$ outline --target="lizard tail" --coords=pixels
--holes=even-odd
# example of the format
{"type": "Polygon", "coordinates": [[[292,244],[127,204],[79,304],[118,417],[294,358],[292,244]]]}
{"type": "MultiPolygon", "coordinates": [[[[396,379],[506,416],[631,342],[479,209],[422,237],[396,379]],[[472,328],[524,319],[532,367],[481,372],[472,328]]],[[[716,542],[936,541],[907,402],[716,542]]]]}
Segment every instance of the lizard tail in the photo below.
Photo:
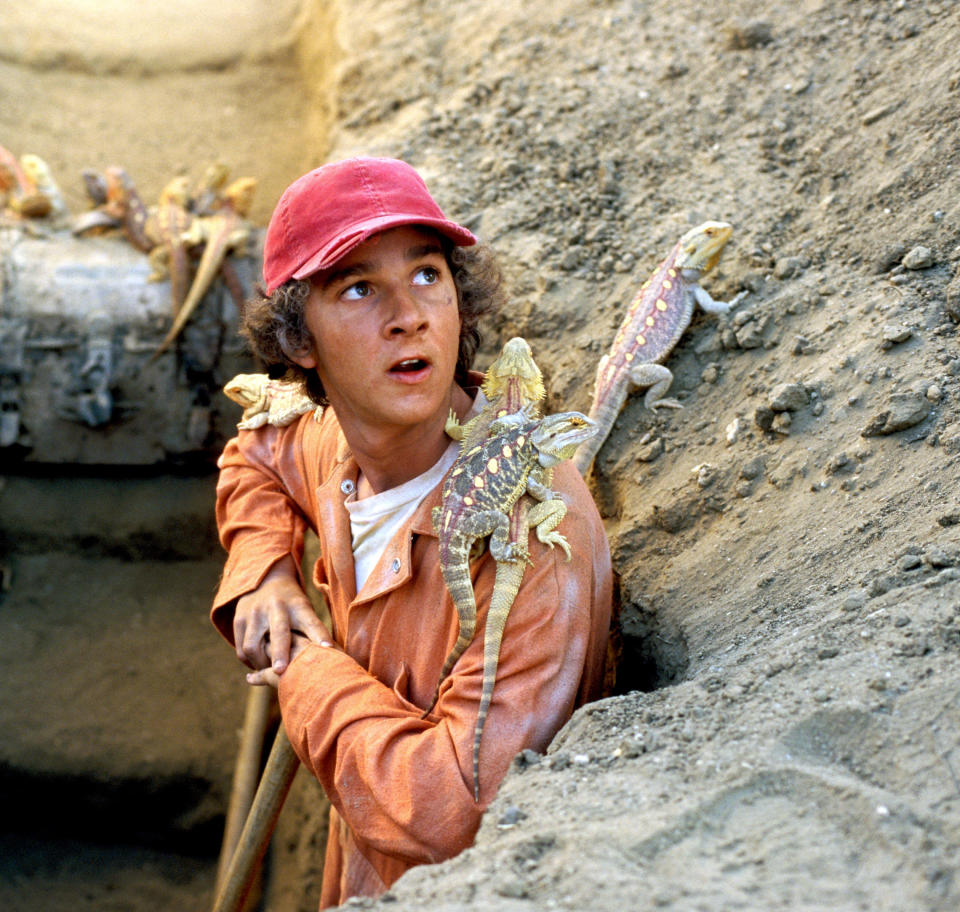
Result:
{"type": "Polygon", "coordinates": [[[228,251],[225,243],[215,239],[207,244],[201,257],[190,291],[175,317],[173,324],[158,348],[151,357],[151,361],[160,356],[177,337],[206,293],[220,269],[228,251]]]}
{"type": "Polygon", "coordinates": [[[601,448],[610,432],[626,398],[625,393],[622,398],[618,397],[619,401],[611,401],[595,403],[590,412],[589,417],[597,422],[598,428],[597,432],[580,446],[573,457],[573,463],[582,476],[586,476],[597,454],[601,448]]]}
{"type": "Polygon", "coordinates": [[[220,275],[238,311],[241,311],[244,305],[246,295],[235,268],[227,257],[223,259],[220,268],[220,275]]]}
{"type": "Polygon", "coordinates": [[[503,634],[508,616],[526,568],[525,561],[497,562],[494,590],[484,632],[484,662],[482,690],[474,736],[473,753],[473,772],[475,801],[480,801],[479,761],[483,730],[492,700],[503,634]]]}
{"type": "Polygon", "coordinates": [[[452,566],[441,568],[442,575],[458,612],[459,624],[458,638],[447,657],[441,670],[433,698],[421,717],[426,718],[433,709],[437,702],[441,685],[473,638],[476,627],[476,605],[472,582],[469,575],[468,550],[465,550],[463,560],[454,562],[452,566]]]}
{"type": "Polygon", "coordinates": [[[183,305],[188,293],[189,266],[187,253],[183,245],[177,244],[171,249],[169,268],[171,287],[172,309],[175,318],[183,305]]]}

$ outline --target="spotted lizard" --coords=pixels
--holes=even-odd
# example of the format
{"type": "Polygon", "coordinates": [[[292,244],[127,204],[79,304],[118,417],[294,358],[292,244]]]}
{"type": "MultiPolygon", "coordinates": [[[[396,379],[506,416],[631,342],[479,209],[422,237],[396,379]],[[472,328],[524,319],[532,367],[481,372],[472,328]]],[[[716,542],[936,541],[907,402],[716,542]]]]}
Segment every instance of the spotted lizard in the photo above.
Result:
{"type": "MultiPolygon", "coordinates": [[[[533,358],[528,342],[519,337],[514,337],[505,344],[500,354],[488,368],[481,389],[487,401],[479,414],[462,426],[452,410],[445,426],[446,435],[461,442],[460,451],[451,471],[456,472],[465,462],[465,455],[485,441],[494,421],[527,408],[530,414],[535,414],[545,394],[541,373],[533,358]]],[[[423,715],[428,716],[438,699],[440,686],[473,638],[476,624],[475,600],[471,598],[455,600],[459,624],[457,641],[444,662],[433,698],[423,715]]],[[[526,498],[522,498],[510,512],[511,521],[510,540],[519,553],[527,533],[526,512],[526,498]]],[[[512,595],[505,606],[507,613],[512,602],[512,595]]],[[[521,575],[524,566],[521,562],[521,575]]]]}
{"type": "Polygon", "coordinates": [[[91,206],[95,207],[104,205],[107,201],[107,183],[104,175],[92,168],[85,168],[81,170],[81,180],[88,199],[91,206]]]}
{"type": "Polygon", "coordinates": [[[256,179],[247,177],[236,180],[224,191],[225,203],[214,215],[196,218],[191,227],[183,236],[184,242],[196,246],[203,245],[203,251],[189,293],[175,317],[172,325],[153,356],[157,357],[173,343],[208,290],[222,267],[230,251],[247,246],[251,236],[251,225],[246,219],[257,183],[256,179]]]}
{"type": "Polygon", "coordinates": [[[154,282],[170,279],[172,312],[175,317],[182,307],[187,295],[190,277],[190,265],[187,245],[182,237],[190,228],[193,218],[188,209],[188,179],[182,175],[169,180],[161,192],[157,206],[150,213],[145,230],[155,245],[148,254],[152,271],[146,280],[154,282]]]}
{"type": "Polygon", "coordinates": [[[254,429],[267,425],[282,427],[290,424],[302,415],[313,412],[315,420],[320,421],[324,409],[308,397],[299,383],[274,379],[263,373],[249,374],[241,373],[232,378],[224,387],[224,393],[233,401],[244,407],[241,420],[237,426],[241,429],[254,429]]]}
{"type": "Polygon", "coordinates": [[[91,168],[83,168],[81,172],[81,179],[86,196],[91,208],[74,217],[71,226],[72,233],[77,236],[85,236],[89,234],[102,234],[121,227],[120,220],[105,210],[108,199],[107,181],[105,175],[91,168]]]}
{"type": "Polygon", "coordinates": [[[229,177],[229,168],[223,161],[214,161],[206,167],[192,194],[194,212],[198,215],[203,216],[213,215],[224,203],[224,196],[223,192],[229,177]]]}
{"type": "Polygon", "coordinates": [[[68,216],[68,211],[64,197],[52,174],[51,170],[46,161],[34,154],[26,153],[21,156],[20,163],[24,173],[37,192],[41,194],[50,201],[50,209],[48,215],[51,219],[62,220],[68,216]]]}
{"type": "Polygon", "coordinates": [[[663,397],[674,379],[670,370],[662,364],[688,327],[696,304],[709,313],[725,313],[738,302],[740,295],[729,302],[715,301],[699,284],[700,276],[714,267],[732,233],[732,226],[727,222],[708,221],[686,232],[667,257],[644,283],[629,307],[608,354],[602,357],[597,369],[593,401],[589,414],[599,425],[599,433],[581,447],[574,458],[574,464],[584,476],[613,426],[631,387],[648,387],[644,401],[648,409],[682,407],[676,399],[663,397]]]}
{"type": "Polygon", "coordinates": [[[53,208],[53,202],[26,172],[23,166],[23,156],[19,161],[14,154],[4,147],[0,146],[0,193],[5,211],[16,218],[43,218],[49,215],[53,208]]]}
{"type": "Polygon", "coordinates": [[[107,215],[113,218],[121,225],[128,240],[133,246],[142,251],[149,252],[155,244],[149,236],[146,229],[149,216],[148,210],[128,173],[120,166],[113,165],[107,168],[105,174],[107,200],[102,208],[107,215]]]}
{"type": "MultiPolygon", "coordinates": [[[[524,410],[493,419],[488,437],[463,453],[445,482],[440,506],[433,509],[433,520],[439,539],[441,573],[461,618],[475,618],[476,606],[468,563],[473,542],[490,534],[490,551],[499,568],[501,564],[520,564],[516,573],[511,575],[512,589],[493,593],[502,604],[494,606],[492,597],[489,613],[501,612],[503,621],[515,596],[528,556],[526,541],[510,542],[510,511],[525,493],[537,501],[526,521],[537,526],[538,535],[548,545],[560,544],[567,551],[566,541],[554,531],[558,523],[557,502],[565,510],[561,497],[547,486],[550,470],[563,459],[571,458],[577,447],[596,431],[595,422],[577,412],[566,412],[534,420],[531,406],[524,410]]],[[[479,752],[483,728],[492,693],[499,650],[498,634],[496,655],[490,657],[485,647],[484,688],[475,731],[473,762],[475,799],[479,801],[479,752]]]]}

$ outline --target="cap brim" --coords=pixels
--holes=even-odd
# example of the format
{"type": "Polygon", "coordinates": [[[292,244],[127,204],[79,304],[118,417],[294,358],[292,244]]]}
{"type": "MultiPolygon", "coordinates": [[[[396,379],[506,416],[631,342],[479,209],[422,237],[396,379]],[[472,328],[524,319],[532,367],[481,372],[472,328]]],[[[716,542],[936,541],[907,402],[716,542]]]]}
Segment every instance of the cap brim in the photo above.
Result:
{"type": "Polygon", "coordinates": [[[446,219],[434,219],[420,215],[389,215],[367,220],[356,225],[349,232],[322,248],[307,260],[290,277],[299,280],[304,279],[322,270],[330,268],[351,251],[375,234],[390,228],[411,225],[423,226],[434,229],[458,246],[471,246],[478,242],[477,237],[466,228],[446,219]]]}

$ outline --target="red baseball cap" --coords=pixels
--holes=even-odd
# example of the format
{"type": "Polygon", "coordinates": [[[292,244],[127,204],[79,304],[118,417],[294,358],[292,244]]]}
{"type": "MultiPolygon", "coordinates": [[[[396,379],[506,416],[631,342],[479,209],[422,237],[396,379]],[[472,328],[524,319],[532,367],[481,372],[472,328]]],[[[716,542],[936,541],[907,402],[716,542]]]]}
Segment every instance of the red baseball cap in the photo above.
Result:
{"type": "Polygon", "coordinates": [[[458,246],[472,246],[478,240],[469,230],[448,219],[431,196],[422,178],[409,164],[395,159],[359,157],[328,164],[314,170],[294,181],[283,193],[272,215],[264,240],[263,276],[268,295],[289,279],[303,279],[320,270],[328,268],[372,235],[389,228],[404,225],[422,225],[435,229],[458,246]]]}

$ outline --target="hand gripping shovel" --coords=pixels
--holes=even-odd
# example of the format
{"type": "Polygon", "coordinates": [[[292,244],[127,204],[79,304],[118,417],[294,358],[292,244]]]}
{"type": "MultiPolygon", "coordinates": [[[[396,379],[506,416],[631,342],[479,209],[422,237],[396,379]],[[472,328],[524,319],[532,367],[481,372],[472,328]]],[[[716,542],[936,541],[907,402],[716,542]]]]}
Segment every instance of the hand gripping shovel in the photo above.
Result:
{"type": "MultiPolygon", "coordinates": [[[[267,725],[275,694],[271,687],[251,687],[248,699],[241,745],[228,812],[216,883],[213,912],[239,912],[253,884],[299,765],[299,761],[287,737],[281,722],[255,795],[253,795],[267,725]]],[[[310,569],[319,557],[319,544],[314,534],[307,532],[302,560],[307,592],[319,616],[329,625],[330,613],[322,595],[312,584],[310,569]]]]}

